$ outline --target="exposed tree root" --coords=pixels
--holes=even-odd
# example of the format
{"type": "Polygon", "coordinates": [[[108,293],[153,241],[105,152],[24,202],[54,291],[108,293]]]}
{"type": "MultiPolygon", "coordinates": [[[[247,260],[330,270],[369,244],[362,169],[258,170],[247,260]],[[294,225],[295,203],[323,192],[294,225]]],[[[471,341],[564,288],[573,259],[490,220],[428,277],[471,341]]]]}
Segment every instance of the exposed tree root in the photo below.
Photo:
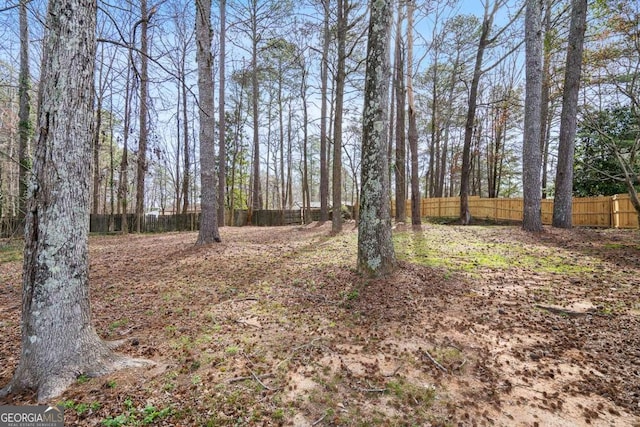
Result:
{"type": "Polygon", "coordinates": [[[37,374],[22,364],[18,367],[14,376],[10,383],[0,391],[0,398],[26,390],[36,390],[38,403],[43,404],[51,401],[59,396],[82,375],[94,378],[109,374],[121,369],[142,367],[156,364],[151,360],[131,358],[114,353],[110,349],[120,343],[111,343],[100,341],[99,346],[102,347],[99,357],[90,357],[96,354],[89,351],[77,361],[70,361],[62,365],[51,368],[50,372],[37,374]]]}

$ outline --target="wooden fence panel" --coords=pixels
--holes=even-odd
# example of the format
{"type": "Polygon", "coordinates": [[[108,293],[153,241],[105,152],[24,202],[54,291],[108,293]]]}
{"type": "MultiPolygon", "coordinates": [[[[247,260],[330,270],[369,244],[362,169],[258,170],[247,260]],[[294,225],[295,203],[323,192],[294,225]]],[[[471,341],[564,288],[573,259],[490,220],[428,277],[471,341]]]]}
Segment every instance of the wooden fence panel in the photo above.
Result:
{"type": "Polygon", "coordinates": [[[253,210],[251,221],[253,226],[276,226],[302,224],[301,210],[253,210]]]}
{"type": "Polygon", "coordinates": [[[554,203],[553,199],[542,199],[541,204],[541,209],[542,223],[546,225],[552,224],[553,216],[554,203]]]}
{"type": "Polygon", "coordinates": [[[450,218],[455,218],[459,216],[459,211],[460,201],[458,197],[454,197],[452,198],[430,198],[422,199],[422,216],[427,217],[450,218]]]}
{"type": "Polygon", "coordinates": [[[572,222],[574,226],[605,227],[611,227],[612,213],[612,197],[592,197],[590,198],[573,198],[573,209],[572,222]]]}
{"type": "Polygon", "coordinates": [[[471,196],[473,197],[469,197],[469,210],[472,216],[473,217],[485,219],[494,219],[496,216],[496,204],[494,199],[480,198],[476,196],[471,196]]]}
{"type": "Polygon", "coordinates": [[[489,199],[495,201],[496,207],[496,214],[494,219],[498,221],[522,221],[523,209],[523,199],[519,198],[507,199],[501,198],[496,199],[489,199]]]}
{"type": "Polygon", "coordinates": [[[613,216],[612,226],[616,228],[639,228],[638,220],[638,216],[631,202],[629,194],[620,194],[612,197],[612,218],[613,216]]]}
{"type": "MultiPolygon", "coordinates": [[[[638,228],[638,216],[627,194],[622,194],[611,197],[605,196],[573,199],[573,216],[572,220],[574,226],[592,227],[638,228]]],[[[523,198],[508,198],[491,199],[472,196],[469,199],[469,206],[472,217],[489,220],[516,222],[521,222],[523,218],[523,198]]],[[[422,217],[431,218],[457,218],[459,215],[460,197],[450,198],[426,198],[421,200],[421,211],[422,217]]],[[[541,205],[542,224],[548,225],[552,223],[554,199],[543,199],[541,205]]],[[[392,200],[392,217],[395,213],[395,204],[392,200]]],[[[410,212],[410,201],[407,201],[407,212],[410,212]]]]}

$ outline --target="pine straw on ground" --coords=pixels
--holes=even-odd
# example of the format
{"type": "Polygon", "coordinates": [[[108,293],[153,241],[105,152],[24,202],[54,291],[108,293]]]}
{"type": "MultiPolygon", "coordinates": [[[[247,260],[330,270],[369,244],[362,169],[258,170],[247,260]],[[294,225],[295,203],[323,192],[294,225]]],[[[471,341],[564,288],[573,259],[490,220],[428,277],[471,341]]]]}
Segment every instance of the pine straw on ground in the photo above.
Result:
{"type": "MultiPolygon", "coordinates": [[[[541,234],[528,234],[515,227],[425,225],[420,232],[400,226],[394,231],[400,267],[391,278],[370,280],[355,272],[357,235],[349,223],[344,233],[331,238],[329,226],[313,224],[305,227],[222,228],[223,244],[195,248],[196,233],[92,237],[90,241],[92,306],[95,329],[107,340],[125,340],[118,352],[155,361],[154,367],[121,371],[103,378],[80,378],[56,403],[65,404],[67,425],[93,426],[148,425],[294,425],[299,426],[420,425],[449,426],[498,425],[591,425],[640,426],[640,236],[637,231],[547,229],[541,234]]],[[[8,382],[19,358],[20,263],[13,243],[0,251],[0,386],[8,382]]],[[[3,404],[34,404],[33,394],[12,395],[3,404]]]]}

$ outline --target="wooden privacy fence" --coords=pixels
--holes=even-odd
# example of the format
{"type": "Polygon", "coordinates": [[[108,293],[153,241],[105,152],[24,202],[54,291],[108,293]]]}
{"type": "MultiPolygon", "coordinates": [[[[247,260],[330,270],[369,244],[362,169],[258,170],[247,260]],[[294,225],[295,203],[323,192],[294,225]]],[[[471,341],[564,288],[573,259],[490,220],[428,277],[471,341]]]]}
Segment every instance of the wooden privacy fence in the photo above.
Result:
{"type": "MultiPolygon", "coordinates": [[[[612,228],[638,228],[638,217],[627,194],[610,197],[573,198],[573,225],[578,226],[612,228]]],[[[522,222],[523,202],[522,198],[506,199],[491,199],[472,196],[469,200],[471,215],[476,218],[488,220],[522,222]]],[[[299,225],[303,223],[302,210],[257,210],[250,213],[246,210],[234,210],[233,226],[244,226],[249,224],[259,226],[299,225]]],[[[140,227],[142,232],[195,231],[199,229],[200,213],[169,215],[146,215],[140,227]]],[[[430,198],[422,200],[421,216],[431,218],[458,218],[460,199],[456,198],[430,198]]],[[[101,233],[120,232],[122,228],[122,215],[90,215],[90,232],[101,233]]],[[[0,238],[22,237],[24,224],[18,218],[0,218],[0,238]]],[[[544,224],[551,224],[553,211],[553,199],[543,199],[542,204],[542,219],[544,224]]],[[[135,231],[135,216],[128,213],[127,218],[129,232],[135,231]]],[[[311,220],[316,221],[320,219],[320,209],[311,209],[310,214],[311,220]]],[[[407,213],[410,213],[410,201],[407,201],[407,213]]],[[[392,202],[392,214],[395,209],[392,202]]]]}
{"type": "MultiPolygon", "coordinates": [[[[199,226],[199,213],[189,213],[185,214],[165,215],[146,215],[141,224],[141,232],[147,232],[196,231],[199,226]]],[[[101,233],[118,232],[122,231],[122,215],[106,215],[92,214],[90,218],[90,232],[101,233]]],[[[134,214],[127,214],[127,224],[129,232],[134,232],[136,227],[134,214]]]]}
{"type": "MultiPolygon", "coordinates": [[[[259,226],[277,226],[302,224],[302,210],[262,210],[252,211],[250,218],[248,210],[234,210],[233,226],[244,226],[249,224],[259,226]]],[[[184,231],[194,231],[199,230],[200,220],[200,213],[189,213],[185,214],[159,215],[146,215],[143,219],[141,225],[141,232],[161,232],[184,231]]],[[[111,215],[91,214],[90,219],[90,233],[109,233],[122,231],[122,215],[111,215]]],[[[7,218],[0,218],[0,238],[18,237],[22,238],[24,223],[17,218],[7,218]]],[[[136,227],[134,214],[127,214],[127,226],[129,232],[134,232],[136,227]]]]}
{"type": "MultiPolygon", "coordinates": [[[[255,226],[269,226],[292,225],[297,225],[302,224],[302,210],[256,210],[251,212],[250,223],[255,226]]],[[[247,225],[246,221],[244,224],[235,224],[238,225],[247,225]]]]}
{"type": "MultiPolygon", "coordinates": [[[[620,195],[584,198],[573,198],[573,226],[613,228],[638,228],[638,216],[627,194],[620,195]]],[[[523,215],[523,198],[482,198],[472,195],[469,199],[469,207],[472,217],[487,220],[521,222],[523,215]]],[[[430,198],[422,199],[421,212],[421,217],[438,218],[459,218],[460,200],[459,196],[451,198],[430,198]]],[[[553,199],[543,199],[541,208],[543,224],[551,225],[553,213],[553,199]]],[[[407,201],[406,207],[408,215],[410,214],[410,201],[407,201]]],[[[392,214],[396,213],[392,202],[392,214]]]]}
{"type": "MultiPolygon", "coordinates": [[[[244,226],[249,224],[259,226],[276,226],[302,224],[301,210],[255,210],[249,215],[248,210],[234,210],[233,226],[244,226]]],[[[199,231],[200,219],[200,213],[189,213],[185,214],[161,215],[145,215],[141,228],[141,232],[199,231]]],[[[101,233],[122,231],[122,226],[121,216],[117,215],[112,218],[110,215],[91,215],[90,231],[101,233]]],[[[130,233],[135,230],[135,217],[132,213],[126,217],[130,233]]]]}

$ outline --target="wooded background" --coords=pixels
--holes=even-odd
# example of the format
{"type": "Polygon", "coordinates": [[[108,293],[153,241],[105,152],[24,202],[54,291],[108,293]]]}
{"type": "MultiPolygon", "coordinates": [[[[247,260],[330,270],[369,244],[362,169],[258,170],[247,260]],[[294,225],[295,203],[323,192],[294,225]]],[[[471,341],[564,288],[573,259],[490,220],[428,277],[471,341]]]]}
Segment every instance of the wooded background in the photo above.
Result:
{"type": "MultiPolygon", "coordinates": [[[[235,223],[231,210],[289,210],[318,205],[322,219],[328,219],[329,205],[356,205],[359,199],[367,3],[349,0],[311,0],[300,2],[273,0],[214,1],[212,15],[215,96],[216,172],[221,185],[217,194],[228,224],[235,223]]],[[[469,195],[485,198],[509,198],[522,196],[524,87],[524,2],[513,0],[489,0],[482,2],[435,0],[423,2],[396,1],[394,15],[389,138],[391,197],[399,205],[418,190],[422,198],[458,197],[465,182],[469,195]],[[417,183],[413,191],[410,184],[413,173],[417,183]]],[[[122,1],[100,2],[95,88],[95,132],[93,140],[91,212],[95,215],[135,214],[132,220],[152,212],[161,214],[185,214],[199,208],[201,195],[194,3],[175,0],[153,3],[122,1]]],[[[573,189],[575,196],[613,196],[637,188],[640,174],[640,137],[639,124],[640,4],[633,0],[598,0],[589,4],[579,102],[573,189]]],[[[0,215],[6,223],[21,214],[37,126],[36,119],[45,1],[19,1],[20,7],[7,6],[0,16],[0,36],[5,41],[0,48],[0,215]]],[[[542,21],[543,47],[542,80],[541,197],[553,198],[555,169],[558,161],[559,126],[572,5],[570,0],[544,0],[542,21]]]]}

